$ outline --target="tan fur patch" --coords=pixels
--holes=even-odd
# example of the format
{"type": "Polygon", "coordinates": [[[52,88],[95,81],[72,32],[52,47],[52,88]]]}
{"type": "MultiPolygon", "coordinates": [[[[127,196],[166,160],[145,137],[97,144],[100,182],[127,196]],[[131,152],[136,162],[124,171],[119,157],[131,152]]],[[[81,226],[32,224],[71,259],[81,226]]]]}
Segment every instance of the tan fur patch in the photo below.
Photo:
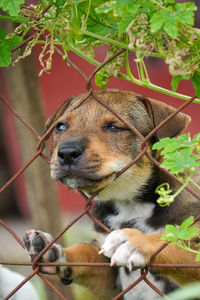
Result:
{"type": "MultiPolygon", "coordinates": [[[[59,109],[52,120],[48,123],[48,127],[57,117],[57,123],[62,122],[67,124],[67,130],[63,132],[53,134],[53,142],[51,162],[51,173],[53,178],[59,181],[60,177],[64,178],[63,183],[67,184],[69,188],[82,190],[88,193],[92,193],[105,187],[105,191],[101,192],[101,197],[106,198],[109,194],[117,195],[116,189],[124,190],[117,198],[123,199],[137,193],[141,186],[146,183],[151,176],[152,172],[152,165],[146,157],[143,157],[123,175],[114,182],[112,182],[116,174],[120,171],[140,153],[141,149],[141,141],[126,125],[99,103],[91,96],[85,102],[79,106],[76,105],[82,100],[82,96],[78,96],[71,99],[68,106],[64,102],[64,107],[59,109]],[[65,143],[74,138],[83,138],[87,140],[87,145],[82,156],[74,167],[73,175],[68,171],[64,172],[64,167],[60,166],[57,155],[60,145],[65,143]],[[121,130],[108,130],[111,124],[121,130]],[[62,174],[59,174],[59,168],[62,168],[62,174]],[[111,186],[107,187],[110,182],[111,186]]],[[[114,90],[106,90],[104,91],[95,91],[96,95],[117,111],[122,118],[133,126],[139,131],[141,135],[145,136],[153,129],[152,116],[144,104],[142,98],[130,92],[114,90]]],[[[165,117],[166,113],[169,114],[174,110],[164,104],[153,100],[149,100],[154,107],[159,120],[165,117]]],[[[179,124],[180,130],[173,127],[173,131],[182,130],[185,125],[185,115],[179,117],[179,124]]],[[[150,146],[148,151],[151,154],[150,146]]]]}

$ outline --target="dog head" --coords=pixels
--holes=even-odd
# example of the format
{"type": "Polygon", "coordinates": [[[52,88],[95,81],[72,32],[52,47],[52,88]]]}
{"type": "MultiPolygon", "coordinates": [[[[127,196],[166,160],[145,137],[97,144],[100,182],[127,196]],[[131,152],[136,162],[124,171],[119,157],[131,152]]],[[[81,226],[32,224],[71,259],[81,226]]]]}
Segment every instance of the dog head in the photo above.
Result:
{"type": "MultiPolygon", "coordinates": [[[[100,104],[91,95],[82,105],[78,105],[84,95],[80,95],[72,98],[66,101],[47,122],[47,129],[55,122],[53,137],[51,160],[51,174],[54,180],[59,180],[71,189],[80,190],[90,194],[102,189],[100,193],[103,199],[122,198],[122,192],[127,199],[127,194],[133,195],[137,193],[143,184],[147,183],[152,173],[152,163],[144,156],[137,161],[134,165],[118,178],[114,181],[116,173],[120,171],[136,157],[137,157],[141,150],[141,139],[135,134],[121,121],[108,110],[100,104]]],[[[95,94],[104,101],[104,102],[118,112],[121,117],[132,125],[139,131],[142,136],[146,136],[150,133],[152,129],[168,116],[175,111],[174,108],[155,100],[147,99],[127,91],[113,90],[95,91],[95,94]]],[[[190,119],[186,114],[179,113],[163,127],[158,132],[159,137],[172,137],[181,133],[186,127],[190,119]]],[[[151,148],[152,138],[148,142],[148,151],[152,154],[151,148]]]]}

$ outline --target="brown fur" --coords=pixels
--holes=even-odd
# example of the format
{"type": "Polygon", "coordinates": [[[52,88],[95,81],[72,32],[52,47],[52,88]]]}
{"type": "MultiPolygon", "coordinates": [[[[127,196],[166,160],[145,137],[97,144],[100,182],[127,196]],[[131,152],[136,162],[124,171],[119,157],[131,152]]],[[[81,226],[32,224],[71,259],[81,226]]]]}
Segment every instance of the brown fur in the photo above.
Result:
{"type": "MultiPolygon", "coordinates": [[[[115,174],[133,160],[141,152],[141,140],[129,130],[126,130],[115,133],[103,130],[104,126],[109,123],[112,123],[119,127],[127,128],[125,124],[90,96],[84,103],[79,106],[78,105],[84,95],[80,95],[71,99],[63,104],[48,122],[47,127],[57,120],[57,122],[67,122],[69,128],[64,132],[59,134],[53,133],[53,142],[51,162],[51,173],[53,178],[57,180],[60,172],[57,161],[57,155],[59,146],[67,140],[81,137],[87,139],[87,146],[84,155],[84,160],[80,161],[76,170],[83,179],[77,178],[75,183],[66,183],[71,188],[91,194],[96,191],[105,188],[100,194],[103,198],[107,196],[108,190],[124,184],[130,185],[130,181],[136,192],[152,173],[152,164],[146,156],[144,156],[114,182],[115,174]]],[[[95,94],[102,99],[117,112],[125,120],[131,123],[144,137],[154,128],[154,122],[157,125],[174,111],[174,109],[158,101],[146,99],[128,91],[108,90],[103,91],[96,91],[95,94]]],[[[110,299],[116,292],[112,281],[113,275],[111,270],[107,267],[101,269],[89,267],[73,267],[72,277],[75,281],[88,287],[102,299],[110,299]]],[[[161,234],[144,234],[135,229],[123,229],[132,244],[136,246],[145,256],[148,264],[152,255],[159,247],[163,242],[160,240],[161,234]]],[[[99,249],[91,245],[79,244],[73,247],[65,249],[68,261],[73,262],[108,262],[104,256],[98,254],[99,249]]],[[[180,199],[170,208],[173,212],[172,216],[168,217],[171,223],[180,223],[188,214],[188,210],[190,211],[189,215],[197,214],[196,209],[200,207],[196,199],[186,192],[182,192],[180,199]],[[192,207],[194,203],[194,212],[192,207]]],[[[170,244],[160,253],[153,259],[152,263],[195,263],[195,258],[192,254],[182,250],[170,244]]],[[[177,283],[181,284],[195,280],[200,280],[200,274],[199,269],[184,268],[186,269],[167,268],[160,269],[162,273],[173,279],[177,283]]],[[[190,119],[187,115],[180,113],[158,131],[158,137],[163,137],[167,136],[172,137],[181,133],[186,127],[190,119]]],[[[166,175],[161,172],[160,179],[161,183],[166,181],[166,175]]],[[[148,141],[148,152],[153,155],[151,148],[151,141],[148,141]]],[[[169,177],[167,179],[176,190],[176,185],[169,177]]],[[[168,210],[166,207],[166,214],[169,214],[168,210]]]]}
{"type": "MultiPolygon", "coordinates": [[[[114,278],[114,272],[112,268],[108,267],[89,267],[91,266],[85,267],[77,266],[73,267],[72,275],[68,277],[68,279],[72,278],[77,283],[82,285],[86,287],[101,299],[109,300],[113,298],[117,293],[117,292],[113,278],[114,278]]],[[[97,263],[95,262],[103,263],[107,263],[110,261],[102,255],[98,254],[99,249],[93,245],[85,244],[81,243],[68,248],[64,249],[66,255],[69,262],[79,263],[97,263]]]]}
{"type": "MultiPolygon", "coordinates": [[[[175,246],[171,243],[166,247],[158,254],[157,254],[155,258],[151,260],[151,257],[163,243],[162,239],[161,241],[162,234],[144,234],[137,230],[133,229],[124,229],[125,234],[129,237],[129,241],[134,245],[137,245],[138,250],[145,256],[148,263],[157,264],[188,264],[195,263],[195,255],[182,249],[175,246]]],[[[158,268],[159,271],[167,276],[178,284],[181,285],[185,284],[189,282],[195,281],[200,279],[200,274],[199,269],[191,268],[180,268],[173,267],[169,268],[158,268]]]]}

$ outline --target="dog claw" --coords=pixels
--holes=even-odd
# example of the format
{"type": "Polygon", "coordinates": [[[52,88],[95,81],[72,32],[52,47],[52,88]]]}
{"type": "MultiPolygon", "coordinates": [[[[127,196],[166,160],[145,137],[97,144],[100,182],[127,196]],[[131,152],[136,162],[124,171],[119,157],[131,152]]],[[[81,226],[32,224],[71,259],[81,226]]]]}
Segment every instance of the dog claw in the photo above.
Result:
{"type": "Polygon", "coordinates": [[[131,273],[133,270],[133,264],[131,263],[129,263],[128,268],[131,273]]]}
{"type": "Polygon", "coordinates": [[[101,249],[98,253],[99,254],[103,254],[105,251],[105,249],[101,249]]]}
{"type": "Polygon", "coordinates": [[[114,259],[112,259],[110,265],[111,267],[115,265],[116,265],[117,261],[114,259]]]}

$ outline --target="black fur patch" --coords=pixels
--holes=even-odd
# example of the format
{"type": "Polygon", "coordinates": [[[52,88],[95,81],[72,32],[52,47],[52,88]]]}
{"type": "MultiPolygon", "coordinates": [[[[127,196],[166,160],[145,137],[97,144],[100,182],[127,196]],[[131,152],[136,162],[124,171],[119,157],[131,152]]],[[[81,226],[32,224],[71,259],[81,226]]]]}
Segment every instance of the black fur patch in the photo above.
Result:
{"type": "MultiPolygon", "coordinates": [[[[115,216],[119,213],[118,212],[115,206],[113,201],[104,202],[98,201],[96,201],[93,210],[93,214],[95,218],[96,218],[106,226],[108,226],[109,228],[107,220],[109,217],[110,216],[115,216]]],[[[95,223],[94,226],[96,231],[100,232],[104,232],[104,230],[99,226],[95,223]]]]}
{"type": "Polygon", "coordinates": [[[72,283],[73,281],[74,280],[70,279],[61,278],[61,282],[65,285],[68,285],[72,283]]]}

